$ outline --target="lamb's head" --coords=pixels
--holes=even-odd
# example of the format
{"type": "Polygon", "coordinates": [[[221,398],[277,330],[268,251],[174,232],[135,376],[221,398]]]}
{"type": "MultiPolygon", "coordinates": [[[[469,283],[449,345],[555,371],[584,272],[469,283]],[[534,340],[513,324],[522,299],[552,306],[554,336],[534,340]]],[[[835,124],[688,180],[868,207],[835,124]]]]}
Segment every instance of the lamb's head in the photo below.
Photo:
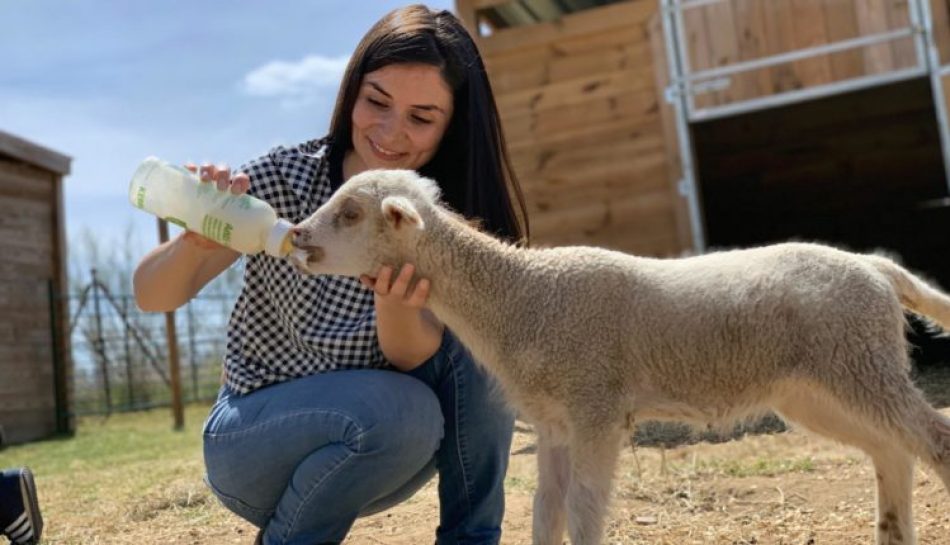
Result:
{"type": "Polygon", "coordinates": [[[354,176],[342,185],[329,200],[307,219],[295,226],[292,241],[294,248],[289,258],[303,272],[313,274],[330,274],[350,276],[375,275],[381,265],[399,266],[404,263],[415,262],[415,253],[418,241],[425,231],[425,217],[432,213],[439,198],[439,189],[435,182],[408,170],[370,170],[354,176]]]}

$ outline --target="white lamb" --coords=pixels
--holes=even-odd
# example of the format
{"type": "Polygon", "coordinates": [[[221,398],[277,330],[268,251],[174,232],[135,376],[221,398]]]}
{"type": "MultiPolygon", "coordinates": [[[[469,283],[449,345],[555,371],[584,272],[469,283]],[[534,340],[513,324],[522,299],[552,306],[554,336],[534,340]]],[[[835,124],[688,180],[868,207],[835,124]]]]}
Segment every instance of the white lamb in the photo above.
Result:
{"type": "Polygon", "coordinates": [[[950,325],[950,299],[886,258],[850,253],[815,244],[785,244],[678,259],[643,258],[591,247],[520,249],[482,233],[440,204],[436,184],[409,171],[370,171],[351,178],[319,211],[296,227],[294,262],[311,274],[374,275],[381,265],[415,264],[418,276],[431,279],[430,307],[499,381],[506,396],[538,432],[539,481],[534,504],[534,544],[560,545],[566,523],[573,545],[600,544],[616,460],[636,421],[659,419],[719,425],[771,409],[814,432],[863,449],[875,463],[878,490],[877,543],[907,545],[915,542],[911,497],[913,465],[917,456],[932,466],[950,491],[950,420],[931,408],[910,380],[903,307],[927,316],[946,328],[950,325]]]}

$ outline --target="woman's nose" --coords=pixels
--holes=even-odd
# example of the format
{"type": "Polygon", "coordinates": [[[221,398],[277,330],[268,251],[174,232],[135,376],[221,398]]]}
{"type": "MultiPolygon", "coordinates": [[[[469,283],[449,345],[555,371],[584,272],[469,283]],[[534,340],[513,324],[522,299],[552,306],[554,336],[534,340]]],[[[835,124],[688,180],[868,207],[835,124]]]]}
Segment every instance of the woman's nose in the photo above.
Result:
{"type": "Polygon", "coordinates": [[[391,144],[398,141],[403,131],[402,121],[395,114],[390,114],[385,116],[384,116],[380,123],[381,135],[385,138],[385,142],[380,142],[381,145],[391,144]]]}

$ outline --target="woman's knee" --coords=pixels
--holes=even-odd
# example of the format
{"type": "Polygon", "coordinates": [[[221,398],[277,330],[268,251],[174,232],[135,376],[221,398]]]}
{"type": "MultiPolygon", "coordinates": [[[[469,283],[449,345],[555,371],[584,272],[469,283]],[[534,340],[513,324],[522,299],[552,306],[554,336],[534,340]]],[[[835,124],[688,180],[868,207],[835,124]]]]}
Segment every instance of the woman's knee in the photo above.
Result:
{"type": "Polygon", "coordinates": [[[438,398],[430,388],[420,381],[407,375],[393,372],[391,377],[387,377],[385,392],[374,392],[375,388],[370,388],[361,397],[369,416],[364,420],[358,449],[364,454],[379,452],[395,457],[425,462],[435,453],[443,436],[444,422],[438,398]]]}

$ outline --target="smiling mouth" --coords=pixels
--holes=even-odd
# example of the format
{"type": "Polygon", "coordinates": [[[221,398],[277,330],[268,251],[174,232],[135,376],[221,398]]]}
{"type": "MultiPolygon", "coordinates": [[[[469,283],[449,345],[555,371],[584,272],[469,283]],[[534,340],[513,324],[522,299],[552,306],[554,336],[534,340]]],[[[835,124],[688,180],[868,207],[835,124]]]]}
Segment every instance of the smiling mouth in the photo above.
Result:
{"type": "Polygon", "coordinates": [[[367,137],[367,139],[371,147],[377,155],[387,160],[394,160],[400,158],[405,155],[405,153],[392,151],[382,147],[373,140],[367,137]]]}

